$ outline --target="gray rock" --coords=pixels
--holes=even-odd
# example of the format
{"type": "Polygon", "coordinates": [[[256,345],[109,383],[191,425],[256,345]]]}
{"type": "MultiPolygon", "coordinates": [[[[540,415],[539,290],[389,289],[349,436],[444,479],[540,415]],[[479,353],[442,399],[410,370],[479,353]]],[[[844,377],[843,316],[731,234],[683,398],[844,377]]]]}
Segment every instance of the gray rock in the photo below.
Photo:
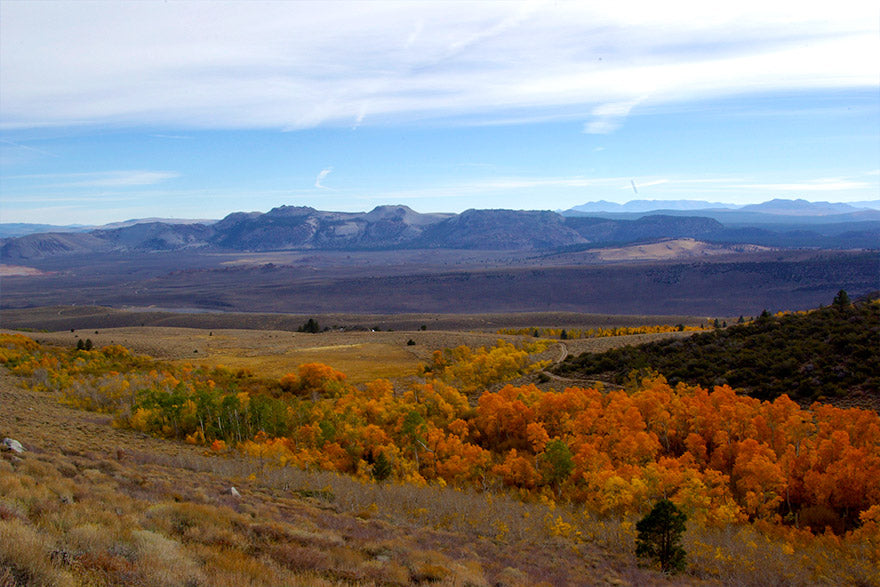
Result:
{"type": "Polygon", "coordinates": [[[14,452],[18,454],[22,454],[25,450],[21,443],[11,438],[4,438],[2,442],[2,446],[5,450],[9,450],[14,452]]]}

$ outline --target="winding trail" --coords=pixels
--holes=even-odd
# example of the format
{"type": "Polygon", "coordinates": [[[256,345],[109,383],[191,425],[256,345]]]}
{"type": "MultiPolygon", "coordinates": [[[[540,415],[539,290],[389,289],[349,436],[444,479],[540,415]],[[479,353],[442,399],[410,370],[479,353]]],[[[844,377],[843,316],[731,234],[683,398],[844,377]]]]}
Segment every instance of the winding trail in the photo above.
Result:
{"type": "MultiPolygon", "coordinates": [[[[586,386],[593,387],[600,384],[607,389],[617,389],[622,387],[596,379],[573,378],[560,376],[553,373],[547,370],[543,370],[540,372],[551,380],[581,386],[586,386]]],[[[569,355],[569,350],[567,345],[559,341],[558,345],[560,349],[560,356],[554,361],[553,366],[557,366],[563,362],[569,355]]]]}
{"type": "Polygon", "coordinates": [[[564,361],[568,357],[569,353],[568,347],[565,343],[559,342],[560,352],[561,350],[560,356],[555,363],[555,365],[558,365],[564,361]]]}

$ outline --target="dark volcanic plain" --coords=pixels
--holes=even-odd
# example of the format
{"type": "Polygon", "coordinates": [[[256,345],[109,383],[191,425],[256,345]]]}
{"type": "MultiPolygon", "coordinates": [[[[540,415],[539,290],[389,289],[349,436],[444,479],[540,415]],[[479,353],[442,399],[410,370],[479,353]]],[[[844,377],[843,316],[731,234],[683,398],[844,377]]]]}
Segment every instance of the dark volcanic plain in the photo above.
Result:
{"type": "MultiPolygon", "coordinates": [[[[717,316],[756,315],[763,311],[808,309],[830,301],[841,288],[856,296],[880,288],[880,211],[822,216],[820,224],[779,224],[786,217],[766,213],[761,218],[776,223],[729,227],[710,217],[656,214],[628,220],[593,217],[568,217],[550,211],[468,210],[460,214],[420,214],[404,206],[380,206],[368,213],[327,212],[304,207],[281,206],[266,213],[234,213],[211,225],[152,222],[82,233],[44,233],[0,240],[0,308],[77,305],[229,312],[272,312],[294,314],[361,313],[499,313],[547,311],[610,314],[717,316]]],[[[813,217],[796,215],[791,222],[813,217]]]]}
{"type": "Polygon", "coordinates": [[[549,311],[606,314],[667,314],[697,316],[753,316],[765,309],[772,311],[805,309],[828,303],[841,288],[856,295],[880,288],[880,253],[872,251],[787,250],[733,251],[664,260],[602,261],[594,251],[561,253],[457,250],[366,251],[287,251],[263,253],[197,253],[187,251],[53,256],[29,261],[27,267],[41,274],[3,276],[0,308],[7,310],[60,305],[79,305],[200,312],[253,312],[298,314],[496,313],[549,311]]]}

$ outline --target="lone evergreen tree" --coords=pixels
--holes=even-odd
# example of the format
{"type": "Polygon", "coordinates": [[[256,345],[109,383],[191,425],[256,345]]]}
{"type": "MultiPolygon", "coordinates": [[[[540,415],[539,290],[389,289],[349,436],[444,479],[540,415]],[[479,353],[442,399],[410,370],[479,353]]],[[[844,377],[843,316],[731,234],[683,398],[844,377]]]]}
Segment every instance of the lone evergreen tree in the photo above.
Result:
{"type": "Polygon", "coordinates": [[[317,321],[313,318],[309,318],[307,322],[298,328],[297,332],[314,333],[319,333],[321,330],[319,325],[317,321]]]}
{"type": "Polygon", "coordinates": [[[657,503],[651,511],[635,525],[638,533],[636,541],[636,556],[653,559],[660,563],[661,569],[665,572],[675,572],[683,570],[685,566],[686,553],[680,544],[681,536],[685,529],[686,514],[682,513],[669,499],[663,499],[657,503]]]}
{"type": "Polygon", "coordinates": [[[384,481],[392,474],[392,464],[387,458],[384,453],[379,453],[374,462],[372,472],[373,477],[378,481],[384,481]]]}

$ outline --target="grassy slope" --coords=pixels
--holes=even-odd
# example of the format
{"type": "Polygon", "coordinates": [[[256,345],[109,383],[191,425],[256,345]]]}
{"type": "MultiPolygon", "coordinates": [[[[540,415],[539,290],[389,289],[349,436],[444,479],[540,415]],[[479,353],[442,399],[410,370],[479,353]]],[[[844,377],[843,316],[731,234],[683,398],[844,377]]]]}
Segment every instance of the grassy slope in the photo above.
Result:
{"type": "MultiPolygon", "coordinates": [[[[325,332],[318,335],[275,330],[216,329],[147,326],[113,328],[83,329],[30,333],[31,337],[44,343],[74,348],[79,340],[91,339],[96,348],[118,343],[138,353],[177,363],[190,363],[248,369],[263,376],[279,378],[303,363],[321,362],[347,374],[350,383],[362,383],[378,378],[404,378],[415,373],[420,363],[430,362],[433,350],[465,345],[473,348],[493,345],[500,339],[512,342],[525,339],[531,343],[532,337],[499,335],[493,332],[466,332],[450,330],[359,332],[325,332]],[[408,345],[410,339],[417,344],[408,345]]],[[[564,341],[569,353],[597,352],[624,345],[692,335],[691,331],[571,340],[564,341]]],[[[560,355],[555,351],[551,353],[553,359],[560,355]]],[[[637,324],[651,324],[650,319],[637,324]]],[[[536,381],[533,375],[526,382],[536,381]]]]}
{"type": "MultiPolygon", "coordinates": [[[[196,584],[409,584],[436,578],[449,585],[666,584],[667,579],[637,567],[633,555],[633,532],[620,520],[597,520],[571,508],[522,503],[500,494],[482,495],[433,487],[367,485],[333,474],[262,468],[260,463],[236,457],[206,456],[203,449],[112,428],[107,417],[77,411],[58,404],[51,395],[21,390],[12,378],[0,372],[0,436],[20,439],[30,450],[22,461],[0,452],[0,586],[11,576],[2,573],[31,573],[30,582],[108,584],[180,584],[187,575],[196,584]],[[242,500],[225,493],[232,484],[242,492],[242,500]],[[572,540],[572,532],[583,533],[580,540],[572,540]]],[[[685,538],[693,574],[674,579],[681,584],[716,579],[723,584],[815,584],[805,561],[827,560],[830,556],[821,542],[798,549],[796,557],[748,526],[716,529],[691,528],[685,538]]],[[[186,354],[192,332],[157,330],[162,345],[175,344],[186,354]]],[[[57,333],[59,343],[71,344],[73,333],[57,333]]],[[[303,335],[310,346],[324,338],[303,335]]],[[[247,338],[234,340],[234,347],[244,349],[247,338]]],[[[825,579],[835,585],[836,570],[825,579]]],[[[610,345],[613,339],[596,339],[610,345]]]]}
{"type": "MultiPolygon", "coordinates": [[[[437,488],[367,485],[339,476],[288,469],[262,470],[259,463],[235,457],[206,456],[203,449],[112,428],[108,418],[60,406],[52,396],[18,388],[13,378],[3,373],[0,377],[0,435],[19,439],[29,449],[22,459],[3,452],[0,460],[0,584],[113,584],[154,585],[408,584],[437,580],[446,585],[666,584],[665,578],[638,568],[627,549],[604,549],[594,545],[578,544],[523,525],[523,520],[549,514],[546,508],[437,488]],[[228,494],[232,485],[241,492],[241,499],[228,494]]],[[[605,546],[614,544],[616,534],[609,528],[605,546]]]]}

